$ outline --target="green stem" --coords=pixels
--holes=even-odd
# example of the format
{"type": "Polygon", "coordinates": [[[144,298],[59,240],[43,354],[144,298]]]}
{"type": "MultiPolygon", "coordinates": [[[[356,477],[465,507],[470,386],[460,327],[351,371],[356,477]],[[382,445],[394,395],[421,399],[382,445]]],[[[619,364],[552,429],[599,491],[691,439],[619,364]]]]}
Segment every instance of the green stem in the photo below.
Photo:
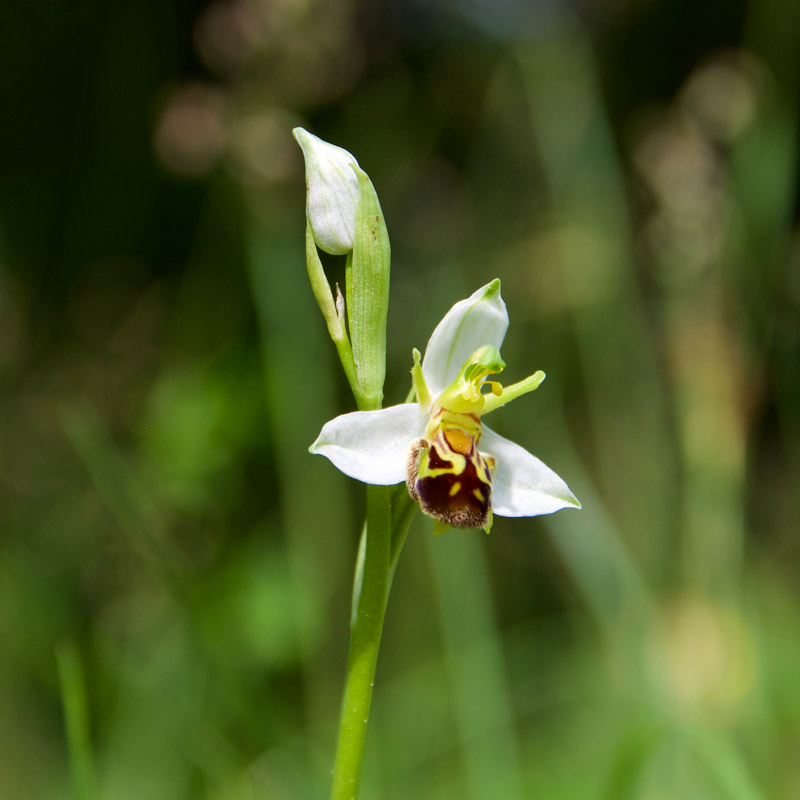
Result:
{"type": "Polygon", "coordinates": [[[392,569],[392,495],[394,487],[371,486],[367,486],[367,511],[366,538],[362,562],[357,569],[353,602],[354,610],[351,625],[351,639],[331,795],[331,800],[354,800],[358,797],[369,711],[392,569]]]}

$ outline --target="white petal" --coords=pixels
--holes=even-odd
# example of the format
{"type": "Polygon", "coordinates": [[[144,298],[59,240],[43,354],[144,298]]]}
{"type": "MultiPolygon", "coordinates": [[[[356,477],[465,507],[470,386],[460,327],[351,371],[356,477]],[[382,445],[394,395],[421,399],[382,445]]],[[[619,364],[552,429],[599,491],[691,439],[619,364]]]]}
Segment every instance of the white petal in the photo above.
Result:
{"type": "Polygon", "coordinates": [[[437,326],[429,340],[422,365],[424,377],[433,396],[439,395],[457,376],[466,359],[481,346],[489,344],[501,348],[509,323],[506,307],[500,293],[500,281],[496,279],[465,299],[454,305],[437,326]]]}
{"type": "Polygon", "coordinates": [[[579,502],[562,479],[542,462],[520,446],[490,430],[484,424],[479,449],[497,459],[497,468],[492,480],[492,508],[495,514],[508,517],[533,516],[552,513],[566,507],[581,507],[579,502]]]}
{"type": "Polygon", "coordinates": [[[310,448],[310,452],[325,456],[343,473],[365,483],[381,485],[390,485],[405,481],[409,448],[412,441],[424,433],[426,418],[420,414],[419,406],[414,402],[372,411],[359,411],[342,415],[326,423],[317,439],[310,448]]]}
{"type": "Polygon", "coordinates": [[[354,230],[359,193],[359,181],[353,168],[358,166],[356,159],[346,150],[326,142],[301,128],[295,128],[292,132],[303,151],[306,167],[307,197],[306,212],[317,244],[322,250],[334,254],[344,254],[353,249],[354,230]]]}

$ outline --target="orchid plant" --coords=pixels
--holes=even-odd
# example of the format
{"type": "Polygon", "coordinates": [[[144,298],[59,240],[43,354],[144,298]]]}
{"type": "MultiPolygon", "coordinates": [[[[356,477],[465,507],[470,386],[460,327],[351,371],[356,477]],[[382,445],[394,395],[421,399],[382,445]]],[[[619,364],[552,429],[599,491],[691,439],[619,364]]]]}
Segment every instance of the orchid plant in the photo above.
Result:
{"type": "Polygon", "coordinates": [[[388,235],[374,187],[351,154],[299,128],[293,132],[305,156],[307,189],[306,261],[311,283],[359,409],[327,421],[309,451],[325,456],[343,473],[367,484],[367,515],[356,564],[350,650],[331,795],[332,800],[356,800],[378,651],[391,580],[414,508],[431,517],[437,535],[451,528],[491,530],[494,515],[509,517],[535,516],[581,505],[563,480],[531,453],[483,425],[483,416],[538,388],[546,376],[541,370],[508,387],[493,379],[506,367],[499,351],[510,323],[497,278],[453,306],[432,332],[424,357],[414,348],[410,395],[405,403],[382,408],[390,251],[388,235]],[[335,299],[316,250],[346,256],[346,299],[337,287],[335,299]]]}

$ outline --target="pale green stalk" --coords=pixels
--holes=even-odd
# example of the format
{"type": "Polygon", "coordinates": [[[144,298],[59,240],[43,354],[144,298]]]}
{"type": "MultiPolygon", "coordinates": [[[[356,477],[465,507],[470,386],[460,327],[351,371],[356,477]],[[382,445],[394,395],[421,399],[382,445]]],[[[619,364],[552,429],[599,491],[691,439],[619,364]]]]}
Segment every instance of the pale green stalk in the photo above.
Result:
{"type": "Polygon", "coordinates": [[[306,255],[307,269],[313,292],[327,325],[330,336],[336,346],[342,366],[352,391],[357,399],[360,392],[353,354],[346,326],[346,317],[341,294],[337,284],[337,297],[335,302],[316,247],[311,225],[307,222],[306,231],[306,255]]]}
{"type": "Polygon", "coordinates": [[[356,571],[351,628],[351,638],[346,681],[342,704],[338,742],[330,800],[354,800],[358,797],[368,721],[378,654],[392,571],[392,494],[395,487],[367,486],[367,518],[364,541],[356,571]]]}
{"type": "Polygon", "coordinates": [[[368,486],[367,520],[363,531],[355,573],[350,648],[330,800],[354,800],[358,796],[374,679],[386,607],[394,573],[416,505],[411,501],[404,486],[368,486]]]}

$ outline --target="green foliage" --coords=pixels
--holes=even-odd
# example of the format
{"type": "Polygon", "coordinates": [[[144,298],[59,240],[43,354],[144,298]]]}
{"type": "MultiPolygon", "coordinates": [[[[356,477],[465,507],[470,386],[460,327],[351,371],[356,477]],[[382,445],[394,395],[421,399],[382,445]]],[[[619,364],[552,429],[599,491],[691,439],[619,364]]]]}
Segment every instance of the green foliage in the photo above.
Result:
{"type": "MultiPolygon", "coordinates": [[[[797,521],[800,517],[800,291],[795,217],[800,23],[796,3],[713,4],[702,12],[675,3],[595,5],[589,21],[556,4],[449,5],[401,4],[80,4],[69,14],[48,0],[2,12],[0,180],[0,797],[36,800],[93,796],[116,800],[303,800],[327,793],[344,668],[361,492],[307,449],[324,421],[353,407],[303,269],[303,163],[290,131],[298,123],[357,154],[381,198],[393,249],[385,405],[405,399],[410,358],[452,303],[498,275],[511,317],[504,380],[519,381],[513,365],[541,367],[549,377],[534,396],[508,405],[497,425],[561,474],[584,504],[582,512],[532,520],[497,519],[489,537],[459,532],[435,538],[425,521],[414,520],[395,578],[375,690],[363,796],[375,800],[473,798],[791,800],[800,795],[800,618],[797,521]]],[[[328,277],[344,286],[344,269],[323,254],[328,277]]]]}

